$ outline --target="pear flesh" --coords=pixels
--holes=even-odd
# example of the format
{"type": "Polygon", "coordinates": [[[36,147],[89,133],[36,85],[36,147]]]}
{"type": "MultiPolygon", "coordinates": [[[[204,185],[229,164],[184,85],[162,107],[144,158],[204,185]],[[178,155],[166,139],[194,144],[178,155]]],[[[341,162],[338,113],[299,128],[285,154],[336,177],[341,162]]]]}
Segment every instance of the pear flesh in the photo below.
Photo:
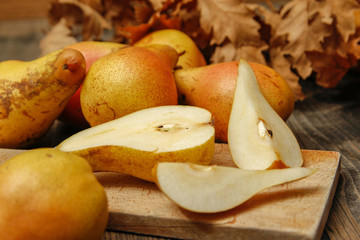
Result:
{"type": "Polygon", "coordinates": [[[212,125],[212,116],[210,112],[201,108],[189,106],[172,105],[168,106],[153,107],[141,110],[117,119],[96,126],[82,131],[63,141],[58,147],[62,151],[69,152],[73,152],[87,159],[94,171],[114,171],[129,174],[153,182],[151,170],[158,161],[178,161],[185,162],[189,161],[201,164],[209,164],[213,156],[215,147],[215,131],[212,125]]]}
{"type": "Polygon", "coordinates": [[[233,208],[241,204],[259,192],[269,187],[300,179],[305,177],[315,172],[315,170],[308,168],[294,168],[263,170],[250,170],[214,165],[210,166],[206,166],[189,163],[158,163],[154,169],[154,174],[156,178],[156,183],[160,190],[179,206],[190,211],[204,213],[213,213],[225,211],[233,208]]]}
{"type": "Polygon", "coordinates": [[[300,147],[295,136],[285,122],[273,109],[262,94],[253,71],[249,64],[244,60],[239,60],[238,74],[233,103],[228,128],[228,143],[232,157],[235,163],[239,168],[260,170],[271,168],[294,167],[301,167],[303,163],[300,147]]]}

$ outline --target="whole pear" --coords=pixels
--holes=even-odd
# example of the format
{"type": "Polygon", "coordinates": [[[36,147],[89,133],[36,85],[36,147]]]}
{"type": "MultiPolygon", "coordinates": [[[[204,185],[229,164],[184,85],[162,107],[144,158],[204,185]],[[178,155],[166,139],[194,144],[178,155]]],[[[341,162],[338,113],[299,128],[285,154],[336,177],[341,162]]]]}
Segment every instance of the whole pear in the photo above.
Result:
{"type": "Polygon", "coordinates": [[[49,54],[32,61],[24,62],[26,61],[9,60],[0,63],[0,147],[17,148],[29,146],[44,134],[51,126],[54,121],[62,112],[71,96],[77,91],[85,76],[85,61],[83,56],[79,51],[71,49],[63,49],[49,54]]]}
{"type": "Polygon", "coordinates": [[[177,65],[181,68],[198,67],[206,65],[206,61],[203,55],[194,41],[188,35],[183,32],[179,30],[173,29],[165,29],[161,30],[155,31],[148,34],[141,39],[134,43],[134,46],[141,46],[151,44],[165,44],[170,46],[174,48],[180,54],[179,59],[177,65]]]}
{"type": "Polygon", "coordinates": [[[55,149],[44,148],[27,151],[19,154],[10,159],[0,166],[0,239],[10,240],[99,240],[104,232],[108,217],[108,206],[107,199],[104,189],[95,177],[89,164],[82,157],[69,153],[65,153],[55,149]]]}
{"type": "MultiPolygon", "coordinates": [[[[227,136],[228,126],[235,88],[238,70],[238,61],[219,63],[201,67],[175,70],[174,74],[178,91],[179,97],[181,101],[187,104],[204,108],[210,111],[214,117],[216,136],[217,142],[227,142],[227,136]]],[[[294,104],[295,100],[292,92],[288,84],[284,78],[270,67],[258,63],[250,62],[249,63],[255,74],[261,90],[265,98],[276,112],[285,120],[290,116],[294,108],[294,104]]]]}
{"type": "MultiPolygon", "coordinates": [[[[120,49],[128,46],[129,45],[113,42],[88,41],[82,41],[70,45],[66,47],[80,51],[83,55],[85,59],[86,65],[86,72],[95,61],[104,56],[112,52],[116,51],[120,49]]],[[[80,100],[80,96],[81,86],[70,99],[65,108],[59,117],[60,120],[80,129],[88,128],[89,126],[82,112],[81,107],[80,100]]]]}
{"type": "Polygon", "coordinates": [[[163,45],[155,51],[148,47],[132,47],[124,48],[109,54],[101,58],[92,65],[89,70],[83,84],[80,97],[82,110],[84,115],[91,127],[126,115],[141,109],[158,106],[167,105],[177,105],[177,90],[170,62],[174,63],[178,60],[165,61],[158,52],[160,48],[170,56],[177,57],[176,51],[171,46],[163,45]]]}

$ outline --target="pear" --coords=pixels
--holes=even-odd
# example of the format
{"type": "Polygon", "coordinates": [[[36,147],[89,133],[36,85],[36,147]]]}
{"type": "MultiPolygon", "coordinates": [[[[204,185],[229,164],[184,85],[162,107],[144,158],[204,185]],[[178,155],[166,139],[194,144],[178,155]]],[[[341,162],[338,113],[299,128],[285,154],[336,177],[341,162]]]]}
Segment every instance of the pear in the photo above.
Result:
{"type": "Polygon", "coordinates": [[[104,189],[94,175],[86,160],[76,155],[49,148],[42,148],[23,152],[8,160],[0,166],[0,231],[1,239],[14,240],[99,240],[103,234],[108,220],[108,206],[107,199],[104,189]]]}
{"type": "Polygon", "coordinates": [[[296,138],[290,129],[284,121],[274,110],[265,98],[260,89],[254,72],[251,67],[243,58],[239,63],[238,74],[229,123],[228,130],[228,144],[233,159],[235,163],[239,168],[248,169],[257,169],[259,170],[271,168],[290,167],[299,167],[303,165],[303,160],[300,148],[296,138]]]}
{"type": "Polygon", "coordinates": [[[162,106],[143,109],[117,119],[80,131],[62,142],[56,147],[61,151],[74,153],[83,157],[88,160],[94,171],[109,171],[125,173],[148,181],[154,181],[151,170],[157,162],[169,161],[170,162],[192,162],[205,165],[209,164],[214,155],[215,147],[215,131],[212,125],[212,117],[210,112],[204,109],[190,106],[174,105],[172,106],[162,106]]]}
{"type": "MultiPolygon", "coordinates": [[[[86,65],[86,73],[90,67],[95,61],[104,56],[112,52],[116,51],[120,49],[128,46],[129,45],[119,43],[111,42],[89,41],[82,41],[70,45],[66,47],[80,51],[83,55],[85,59],[86,65]]],[[[84,116],[81,109],[80,98],[81,85],[75,93],[70,99],[58,119],[73,126],[77,128],[82,129],[89,127],[89,125],[84,116]]]]}
{"type": "Polygon", "coordinates": [[[91,127],[126,115],[141,109],[164,105],[177,105],[177,91],[171,66],[177,61],[178,56],[175,50],[168,46],[164,45],[152,51],[153,48],[145,47],[128,47],[109,54],[101,58],[92,65],[87,74],[82,87],[80,97],[81,106],[84,116],[91,127]],[[168,56],[172,56],[177,59],[164,58],[158,56],[163,56],[166,52],[168,56]],[[160,54],[158,49],[162,49],[164,53],[160,54]]]}
{"type": "MultiPolygon", "coordinates": [[[[212,112],[215,121],[216,137],[216,142],[228,142],[227,136],[229,119],[232,105],[238,70],[238,61],[228,62],[213,64],[207,66],[176,70],[174,74],[179,96],[179,102],[183,104],[187,104],[204,108],[212,112]]],[[[254,71],[261,90],[267,100],[278,114],[285,120],[290,116],[294,108],[295,98],[288,84],[284,78],[273,69],[264,65],[258,63],[250,62],[250,65],[254,71]]]]}
{"type": "Polygon", "coordinates": [[[134,46],[142,46],[150,44],[163,44],[168,45],[174,48],[180,54],[179,59],[177,65],[181,68],[197,67],[206,65],[206,61],[202,53],[196,44],[193,39],[183,32],[179,30],[173,29],[165,29],[161,30],[155,31],[148,34],[136,42],[135,41],[134,46]]]}
{"type": "Polygon", "coordinates": [[[293,168],[265,170],[247,170],[229,167],[215,165],[209,166],[205,166],[189,163],[175,163],[163,162],[157,164],[153,170],[158,188],[179,206],[190,211],[204,213],[211,213],[222,212],[233,208],[241,204],[252,197],[259,192],[269,187],[303,178],[315,172],[315,170],[308,168],[293,168]]]}
{"type": "Polygon", "coordinates": [[[15,148],[26,147],[31,145],[47,131],[66,106],[67,102],[79,87],[85,76],[85,61],[83,56],[79,51],[71,49],[64,49],[49,54],[29,62],[13,60],[4,61],[0,63],[0,136],[0,147],[15,148]]]}

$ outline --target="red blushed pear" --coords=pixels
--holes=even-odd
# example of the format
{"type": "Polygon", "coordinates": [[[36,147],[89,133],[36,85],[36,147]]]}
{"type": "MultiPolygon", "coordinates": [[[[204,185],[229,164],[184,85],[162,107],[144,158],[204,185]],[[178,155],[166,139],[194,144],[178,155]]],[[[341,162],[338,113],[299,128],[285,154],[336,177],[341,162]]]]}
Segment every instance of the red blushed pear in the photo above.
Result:
{"type": "MultiPolygon", "coordinates": [[[[86,65],[86,73],[87,73],[91,65],[100,58],[110,53],[118,50],[128,46],[129,45],[119,43],[111,42],[89,41],[83,41],[67,46],[66,48],[76,49],[82,53],[85,59],[86,65]]],[[[77,128],[82,129],[89,127],[89,125],[84,116],[81,109],[80,96],[81,86],[71,98],[65,108],[61,115],[59,116],[59,120],[67,123],[77,128]]]]}
{"type": "MultiPolygon", "coordinates": [[[[175,70],[174,74],[180,100],[187,104],[204,108],[212,112],[215,121],[216,139],[219,142],[227,142],[228,125],[233,99],[238,71],[238,61],[227,62],[209,65],[202,67],[175,70]]],[[[285,120],[290,116],[294,108],[294,104],[295,100],[292,92],[288,84],[284,78],[274,70],[267,66],[257,63],[251,62],[249,63],[254,72],[260,88],[265,98],[276,112],[285,120]]]]}

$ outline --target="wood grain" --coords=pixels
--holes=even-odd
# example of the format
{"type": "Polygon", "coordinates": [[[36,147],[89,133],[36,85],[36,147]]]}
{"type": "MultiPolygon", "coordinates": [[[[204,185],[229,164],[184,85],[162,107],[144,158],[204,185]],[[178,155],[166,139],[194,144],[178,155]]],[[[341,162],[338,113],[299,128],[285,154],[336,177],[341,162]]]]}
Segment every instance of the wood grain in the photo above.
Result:
{"type": "Polygon", "coordinates": [[[320,149],[340,152],[342,156],[340,177],[333,204],[324,233],[323,239],[360,239],[360,184],[360,92],[359,69],[351,69],[336,88],[327,89],[323,89],[314,85],[312,81],[303,82],[305,92],[309,95],[305,100],[296,103],[295,110],[287,123],[293,131],[300,143],[302,148],[309,149],[320,149]]]}
{"type": "MultiPolygon", "coordinates": [[[[303,150],[304,166],[317,169],[317,172],[307,178],[270,188],[261,192],[240,206],[225,212],[213,214],[202,214],[190,212],[180,208],[170,200],[152,183],[119,173],[100,172],[95,174],[106,191],[109,204],[109,213],[108,229],[160,236],[191,239],[307,239],[311,240],[319,239],[323,231],[338,181],[339,173],[340,154],[336,152],[303,150]]],[[[235,167],[227,144],[216,144],[215,154],[212,164],[235,167]]],[[[25,150],[16,150],[0,149],[0,162],[5,161],[12,156],[25,150]]]]}

